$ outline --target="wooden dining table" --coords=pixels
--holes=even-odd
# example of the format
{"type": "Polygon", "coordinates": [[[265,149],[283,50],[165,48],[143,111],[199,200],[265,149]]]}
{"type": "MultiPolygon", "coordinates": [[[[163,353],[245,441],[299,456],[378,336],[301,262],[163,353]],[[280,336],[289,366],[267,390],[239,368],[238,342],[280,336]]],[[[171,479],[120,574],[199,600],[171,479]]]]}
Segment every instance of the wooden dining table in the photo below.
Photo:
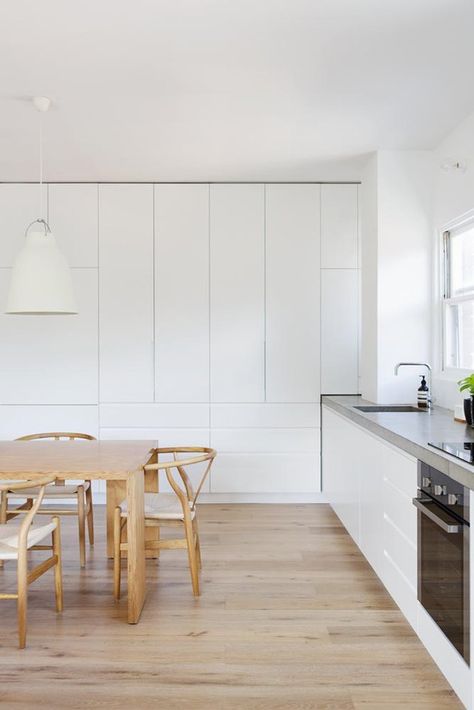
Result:
{"type": "Polygon", "coordinates": [[[47,474],[62,480],[106,480],[107,494],[107,522],[108,554],[112,557],[113,531],[113,511],[122,500],[127,499],[128,522],[127,526],[128,556],[128,623],[138,624],[146,596],[145,557],[144,491],[158,491],[156,471],[144,473],[143,466],[157,461],[156,448],[159,442],[150,440],[90,441],[44,441],[0,441],[0,480],[33,480],[47,474]]]}

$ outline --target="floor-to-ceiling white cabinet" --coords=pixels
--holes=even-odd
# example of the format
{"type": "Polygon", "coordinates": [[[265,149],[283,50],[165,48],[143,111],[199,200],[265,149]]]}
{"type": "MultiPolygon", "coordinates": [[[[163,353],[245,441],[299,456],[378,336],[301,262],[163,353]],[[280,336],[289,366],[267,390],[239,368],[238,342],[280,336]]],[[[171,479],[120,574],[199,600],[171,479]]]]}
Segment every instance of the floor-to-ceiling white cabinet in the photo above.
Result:
{"type": "Polygon", "coordinates": [[[210,398],[212,402],[265,402],[265,209],[263,185],[221,184],[210,186],[210,361],[211,381],[210,398]]]}
{"type": "Polygon", "coordinates": [[[153,295],[154,291],[153,240],[153,187],[149,185],[100,185],[98,197],[99,227],[99,329],[100,355],[99,360],[100,402],[154,402],[154,318],[153,295]]]}
{"type": "Polygon", "coordinates": [[[175,185],[155,185],[155,189],[155,343],[155,401],[181,403],[208,402],[210,377],[209,362],[209,185],[175,185]]]}
{"type": "MultiPolygon", "coordinates": [[[[0,437],[9,438],[33,431],[59,429],[86,430],[105,438],[159,438],[162,444],[211,444],[220,452],[206,491],[233,499],[244,496],[299,496],[304,500],[320,491],[319,448],[319,393],[358,392],[359,283],[358,186],[354,184],[129,184],[52,184],[44,188],[45,213],[72,268],[80,315],[56,318],[0,316],[0,437]]],[[[3,312],[11,267],[27,223],[38,217],[39,193],[36,185],[0,185],[0,227],[5,237],[0,245],[0,299],[3,312]]]]}

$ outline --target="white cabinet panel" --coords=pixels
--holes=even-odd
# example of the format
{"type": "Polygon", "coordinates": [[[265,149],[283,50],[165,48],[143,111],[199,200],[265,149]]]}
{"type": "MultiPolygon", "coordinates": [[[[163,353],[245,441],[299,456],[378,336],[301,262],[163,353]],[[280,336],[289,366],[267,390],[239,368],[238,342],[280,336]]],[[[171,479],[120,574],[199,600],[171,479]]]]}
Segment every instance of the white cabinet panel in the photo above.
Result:
{"type": "MultiPolygon", "coordinates": [[[[93,404],[98,402],[98,334],[97,311],[97,269],[72,269],[73,285],[78,305],[78,315],[49,317],[0,315],[0,404],[93,404]]],[[[1,302],[5,301],[10,275],[10,269],[0,269],[0,288],[1,302]]]]}
{"type": "Polygon", "coordinates": [[[97,267],[98,263],[98,186],[94,184],[52,184],[48,187],[49,221],[51,229],[57,238],[58,244],[65,255],[70,266],[77,267],[97,267]]]}
{"type": "Polygon", "coordinates": [[[357,268],[358,264],[358,186],[349,184],[341,185],[322,185],[321,190],[321,268],[357,268]]]}
{"type": "MultiPolygon", "coordinates": [[[[386,444],[386,456],[384,462],[384,479],[397,489],[409,500],[416,496],[417,492],[417,460],[406,453],[386,444]]],[[[414,507],[410,506],[412,513],[416,516],[416,511],[414,507]]]]}
{"type": "Polygon", "coordinates": [[[99,256],[100,358],[100,399],[106,402],[152,402],[154,397],[153,292],[153,187],[149,185],[129,185],[100,185],[99,190],[99,256]]]}
{"type": "Polygon", "coordinates": [[[212,185],[210,189],[211,281],[211,401],[232,402],[258,402],[264,399],[264,185],[212,185]]]}
{"type": "Polygon", "coordinates": [[[320,187],[316,185],[266,185],[266,400],[273,402],[319,402],[320,384],[320,243],[319,239],[320,223],[320,187]]]}
{"type": "Polygon", "coordinates": [[[25,232],[29,224],[40,217],[47,218],[47,187],[43,185],[43,214],[40,216],[40,190],[39,185],[31,184],[0,184],[0,232],[1,236],[0,243],[0,267],[11,267],[18,252],[23,245],[25,232]]]}
{"type": "Polygon", "coordinates": [[[98,437],[98,406],[78,405],[57,405],[43,406],[5,405],[0,407],[0,440],[11,440],[28,434],[52,431],[72,431],[86,433],[98,437]]]}
{"type": "Polygon", "coordinates": [[[415,507],[412,504],[412,500],[416,495],[416,470],[415,473],[415,492],[410,496],[406,495],[393,485],[384,476],[384,509],[385,519],[398,528],[401,533],[412,545],[416,547],[417,537],[417,515],[415,507]]]}
{"type": "Polygon", "coordinates": [[[384,527],[384,548],[388,556],[401,572],[403,576],[410,584],[415,592],[417,585],[417,549],[416,544],[411,543],[407,539],[395,525],[386,516],[384,527]]]}
{"type": "Polygon", "coordinates": [[[156,346],[155,379],[155,400],[161,402],[200,402],[209,400],[209,185],[155,185],[155,334],[156,346]]]}
{"type": "Polygon", "coordinates": [[[383,479],[382,463],[385,454],[383,444],[369,434],[361,430],[355,430],[355,447],[346,449],[347,442],[344,438],[340,440],[344,442],[343,448],[350,451],[353,465],[357,468],[357,472],[359,479],[359,506],[360,534],[359,545],[362,551],[378,575],[382,576],[384,564],[384,540],[383,479]]]}
{"type": "Polygon", "coordinates": [[[101,427],[118,428],[209,428],[209,405],[198,404],[106,404],[100,406],[100,419],[101,427]]]}
{"type": "Polygon", "coordinates": [[[386,549],[384,552],[384,560],[383,581],[387,589],[394,600],[411,625],[416,629],[417,627],[417,613],[418,607],[416,590],[410,583],[396,564],[390,557],[386,549]]]}
{"type": "Polygon", "coordinates": [[[322,488],[334,510],[354,540],[359,544],[360,540],[359,497],[359,465],[356,454],[361,447],[359,430],[337,414],[323,407],[322,412],[322,488]],[[349,450],[351,455],[347,456],[349,450]]]}
{"type": "Polygon", "coordinates": [[[359,300],[359,270],[331,269],[321,271],[321,393],[326,394],[358,394],[358,344],[359,300]]]}
{"type": "Polygon", "coordinates": [[[416,493],[417,465],[414,459],[323,406],[323,489],[334,509],[375,570],[410,623],[416,628],[417,611],[416,588],[417,559],[416,554],[416,515],[411,499],[416,493]],[[352,452],[348,458],[347,451],[352,452]]]}
{"type": "Polygon", "coordinates": [[[320,491],[319,456],[312,454],[268,454],[244,453],[236,454],[218,453],[211,475],[211,493],[313,493],[320,491]]]}
{"type": "Polygon", "coordinates": [[[259,453],[316,453],[319,448],[319,429],[212,429],[211,436],[211,445],[219,451],[232,453],[239,452],[248,453],[252,452],[259,453]]]}
{"type": "Polygon", "coordinates": [[[287,404],[263,403],[261,404],[211,404],[211,426],[217,428],[249,427],[256,428],[271,428],[275,427],[288,428],[310,428],[319,427],[320,413],[320,404],[311,403],[287,404]]]}

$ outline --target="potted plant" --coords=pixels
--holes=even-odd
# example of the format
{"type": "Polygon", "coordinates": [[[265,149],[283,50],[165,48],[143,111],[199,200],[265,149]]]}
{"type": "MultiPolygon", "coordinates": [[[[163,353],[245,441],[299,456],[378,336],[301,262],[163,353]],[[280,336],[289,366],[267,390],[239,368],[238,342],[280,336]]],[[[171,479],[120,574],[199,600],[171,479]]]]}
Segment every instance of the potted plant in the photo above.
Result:
{"type": "Polygon", "coordinates": [[[470,397],[464,399],[464,412],[467,424],[472,427],[474,419],[474,372],[472,374],[464,378],[458,382],[460,392],[469,391],[470,397]]]}

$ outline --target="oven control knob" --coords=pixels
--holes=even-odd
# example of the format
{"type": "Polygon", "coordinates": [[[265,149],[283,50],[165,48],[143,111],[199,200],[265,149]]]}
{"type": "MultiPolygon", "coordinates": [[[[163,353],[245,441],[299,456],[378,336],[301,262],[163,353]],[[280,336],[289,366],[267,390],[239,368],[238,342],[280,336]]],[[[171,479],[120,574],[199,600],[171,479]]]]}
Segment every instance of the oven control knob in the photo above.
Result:
{"type": "Polygon", "coordinates": [[[422,479],[422,487],[425,488],[430,488],[431,486],[431,478],[427,476],[423,476],[422,479]]]}
{"type": "Polygon", "coordinates": [[[438,496],[447,494],[447,486],[445,485],[435,484],[434,489],[434,494],[438,496]]]}
{"type": "Polygon", "coordinates": [[[461,501],[461,496],[458,494],[451,493],[449,494],[448,495],[448,504],[451,505],[456,505],[460,503],[461,501]]]}

